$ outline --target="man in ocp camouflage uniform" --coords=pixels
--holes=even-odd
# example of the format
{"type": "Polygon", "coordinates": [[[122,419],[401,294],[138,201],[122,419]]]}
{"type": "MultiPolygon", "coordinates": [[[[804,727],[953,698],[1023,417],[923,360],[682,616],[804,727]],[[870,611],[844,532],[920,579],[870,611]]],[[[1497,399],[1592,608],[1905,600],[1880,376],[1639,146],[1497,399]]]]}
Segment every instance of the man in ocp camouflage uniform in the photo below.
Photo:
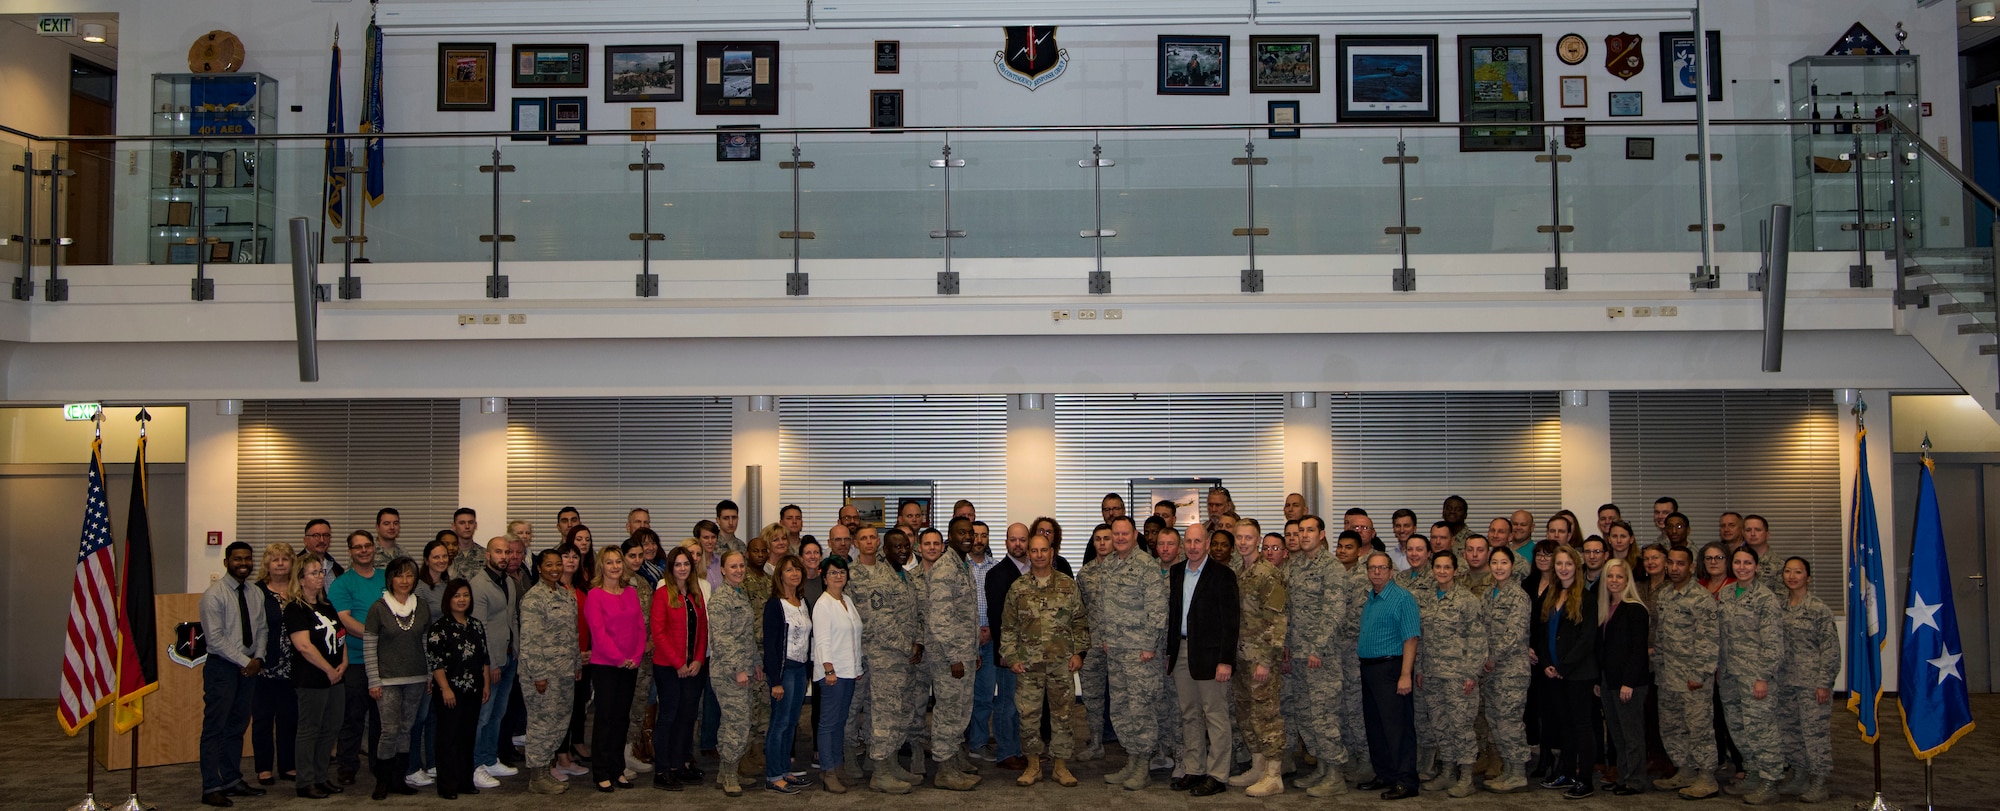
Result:
{"type": "Polygon", "coordinates": [[[1137,530],[1129,516],[1118,516],[1111,523],[1113,553],[1102,576],[1102,598],[1094,600],[1089,618],[1095,652],[1106,659],[1113,727],[1128,754],[1125,766],[1104,779],[1135,792],[1149,784],[1150,757],[1155,750],[1161,683],[1159,672],[1163,669],[1168,584],[1155,558],[1137,546],[1137,530]]]}
{"type": "MultiPolygon", "coordinates": [[[[1050,741],[1046,750],[1053,759],[1052,777],[1066,788],[1079,783],[1066,767],[1074,747],[1070,716],[1079,709],[1073,699],[1073,674],[1080,669],[1090,645],[1090,634],[1080,593],[1072,579],[1053,568],[1053,551],[1050,539],[1038,535],[1029,539],[1030,573],[1016,580],[1007,594],[998,650],[1018,677],[1015,701],[1021,719],[1039,719],[1045,705],[1050,713],[1050,741]]],[[[1031,786],[1040,779],[1044,746],[1035,725],[1027,725],[1023,751],[1028,763],[1016,785],[1031,786]]]]}
{"type": "Polygon", "coordinates": [[[1291,698],[1286,705],[1285,723],[1318,759],[1316,770],[1296,783],[1312,797],[1321,798],[1346,792],[1341,770],[1348,757],[1337,716],[1344,673],[1340,659],[1336,643],[1342,627],[1352,623],[1347,573],[1326,549],[1323,519],[1309,514],[1299,519],[1299,552],[1288,559],[1285,580],[1287,591],[1287,626],[1286,649],[1289,667],[1287,686],[1291,698]]]}
{"type": "Polygon", "coordinates": [[[1243,742],[1253,758],[1249,770],[1228,780],[1230,786],[1247,787],[1246,796],[1261,797],[1283,792],[1281,762],[1286,728],[1278,705],[1284,679],[1279,671],[1287,635],[1288,594],[1285,579],[1276,566],[1284,554],[1282,538],[1260,538],[1262,555],[1245,570],[1239,582],[1241,621],[1237,659],[1231,678],[1235,717],[1244,723],[1243,742]]]}
{"type": "Polygon", "coordinates": [[[931,758],[935,765],[934,787],[958,791],[970,790],[981,781],[976,770],[965,757],[961,742],[971,717],[973,677],[978,667],[978,619],[975,589],[969,566],[956,550],[947,546],[942,533],[932,527],[921,531],[919,546],[922,564],[911,573],[922,619],[925,656],[923,667],[928,673],[932,697],[931,758]]]}
{"type": "Polygon", "coordinates": [[[855,538],[856,557],[851,567],[848,591],[863,622],[862,643],[864,662],[869,674],[870,727],[868,753],[873,762],[873,776],[869,784],[872,790],[895,794],[908,793],[917,778],[901,766],[896,752],[910,738],[909,721],[921,699],[913,694],[915,663],[922,656],[922,623],[915,592],[902,571],[881,557],[882,540],[877,528],[864,526],[855,538]]]}
{"type": "Polygon", "coordinates": [[[1669,548],[1667,565],[1668,583],[1657,591],[1654,598],[1654,667],[1661,736],[1664,748],[1677,769],[1675,775],[1653,781],[1656,789],[1680,789],[1682,796],[1696,799],[1714,796],[1719,790],[1713,774],[1717,758],[1711,683],[1719,662],[1719,603],[1693,579],[1693,552],[1686,546],[1669,548]]]}

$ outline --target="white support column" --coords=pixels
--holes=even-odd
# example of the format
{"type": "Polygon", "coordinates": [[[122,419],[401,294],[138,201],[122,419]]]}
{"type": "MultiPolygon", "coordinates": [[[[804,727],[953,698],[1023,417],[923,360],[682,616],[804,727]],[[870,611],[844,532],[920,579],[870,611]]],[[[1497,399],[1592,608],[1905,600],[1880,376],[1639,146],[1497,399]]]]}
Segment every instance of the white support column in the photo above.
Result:
{"type": "MultiPolygon", "coordinates": [[[[1284,415],[1284,471],[1285,493],[1306,492],[1302,464],[1309,462],[1317,463],[1316,500],[1308,497],[1307,512],[1325,518],[1331,513],[1328,523],[1338,529],[1339,513],[1344,512],[1349,502],[1343,499],[1349,494],[1332,493],[1330,483],[1333,463],[1331,441],[1331,399],[1325,392],[1315,392],[1311,408],[1294,408],[1289,395],[1284,415]],[[1336,509],[1332,505],[1343,505],[1336,509]]],[[[1250,505],[1255,514],[1262,516],[1281,516],[1283,504],[1250,505]]]]}
{"type": "Polygon", "coordinates": [[[488,539],[505,534],[507,521],[510,517],[537,518],[530,516],[510,516],[506,514],[508,499],[507,468],[507,416],[504,412],[490,414],[480,413],[481,398],[461,398],[461,420],[459,486],[459,505],[476,511],[479,523],[473,540],[483,545],[488,539]]]}
{"type": "MultiPolygon", "coordinates": [[[[1034,517],[1056,514],[1056,491],[1054,421],[1052,397],[1043,397],[1043,408],[1032,410],[1021,408],[1021,399],[1018,395],[1009,398],[1007,433],[1007,491],[1009,516],[981,516],[989,524],[989,533],[996,554],[1005,554],[997,541],[1005,535],[1007,523],[1029,523],[1034,517]]],[[[1133,512],[1132,505],[1127,505],[1128,514],[1133,512]]]]}
{"type": "MultiPolygon", "coordinates": [[[[218,415],[216,400],[196,400],[188,403],[186,432],[187,442],[187,562],[184,589],[189,592],[201,592],[222,569],[222,546],[207,546],[208,532],[221,532],[224,545],[237,540],[238,416],[218,415]]],[[[163,583],[160,588],[164,593],[171,585],[163,583]]]]}
{"type": "MultiPolygon", "coordinates": [[[[1563,405],[1560,411],[1561,429],[1562,505],[1574,512],[1586,522],[1594,521],[1598,506],[1612,501],[1610,442],[1609,391],[1586,391],[1587,402],[1581,406],[1563,405]]],[[[1637,515],[1650,522],[1650,504],[1644,505],[1622,505],[1629,519],[1637,515]]]]}
{"type": "Polygon", "coordinates": [[[780,507],[786,503],[780,488],[780,421],[778,411],[758,412],[749,410],[749,396],[731,398],[734,421],[733,462],[731,474],[733,499],[744,506],[736,536],[746,540],[755,535],[764,524],[775,521],[780,507]],[[745,468],[750,465],[761,465],[761,515],[748,514],[745,496],[748,490],[748,482],[743,480],[745,468]]]}

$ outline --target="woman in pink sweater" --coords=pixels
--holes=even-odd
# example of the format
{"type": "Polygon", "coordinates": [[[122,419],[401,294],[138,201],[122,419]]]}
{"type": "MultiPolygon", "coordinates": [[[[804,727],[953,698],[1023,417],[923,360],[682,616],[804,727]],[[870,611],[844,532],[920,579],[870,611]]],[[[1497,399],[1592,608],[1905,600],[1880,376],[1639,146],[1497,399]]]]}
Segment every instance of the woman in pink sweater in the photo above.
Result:
{"type": "Polygon", "coordinates": [[[598,710],[592,738],[592,773],[600,791],[609,793],[615,788],[630,788],[634,785],[622,777],[625,767],[623,752],[630,719],[627,710],[632,704],[638,667],[642,665],[646,638],[646,623],[637,592],[625,584],[625,559],[618,548],[600,550],[596,576],[584,603],[584,617],[590,633],[593,692],[598,710]]]}

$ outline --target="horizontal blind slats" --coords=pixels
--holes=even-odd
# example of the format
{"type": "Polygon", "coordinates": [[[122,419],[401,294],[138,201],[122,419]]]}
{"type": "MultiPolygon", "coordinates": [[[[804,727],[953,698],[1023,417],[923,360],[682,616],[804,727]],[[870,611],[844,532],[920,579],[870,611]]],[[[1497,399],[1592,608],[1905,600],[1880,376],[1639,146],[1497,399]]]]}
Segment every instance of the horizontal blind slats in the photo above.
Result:
{"type": "MultiPolygon", "coordinates": [[[[1284,493],[1284,393],[1225,393],[1221,394],[1123,394],[1056,395],[1052,397],[1055,423],[1057,520],[1070,527],[1068,535],[1081,540],[1102,519],[1101,500],[1106,493],[1126,494],[1132,478],[1220,478],[1229,491],[1238,513],[1266,524],[1280,518],[1284,493]]],[[[1151,505],[1127,504],[1129,514],[1144,516],[1151,505]]]]}
{"type": "Polygon", "coordinates": [[[623,542],[627,512],[640,506],[649,510],[652,527],[669,546],[691,536],[694,523],[714,516],[714,505],[732,492],[733,414],[729,399],[712,397],[665,397],[657,398],[513,398],[508,405],[508,517],[530,521],[537,531],[536,547],[552,546],[561,540],[554,535],[556,511],[567,506],[576,507],[598,544],[623,542]]]}
{"type": "Polygon", "coordinates": [[[852,396],[780,396],[780,499],[765,505],[765,521],[775,521],[780,507],[789,502],[801,506],[806,534],[823,537],[843,504],[843,481],[860,479],[926,479],[936,481],[937,502],[932,509],[932,521],[942,525],[956,499],[972,500],[982,521],[1001,527],[989,535],[1002,536],[1007,515],[1007,395],[860,395],[852,396]]]}
{"type": "Polygon", "coordinates": [[[1369,392],[1330,396],[1332,453],[1330,513],[1338,514],[1353,506],[1367,510],[1381,535],[1389,534],[1389,517],[1397,508],[1417,511],[1420,531],[1439,518],[1443,500],[1454,493],[1468,500],[1468,524],[1482,533],[1491,519],[1522,508],[1543,516],[1559,510],[1562,480],[1559,402],[1554,392],[1369,392]]]}

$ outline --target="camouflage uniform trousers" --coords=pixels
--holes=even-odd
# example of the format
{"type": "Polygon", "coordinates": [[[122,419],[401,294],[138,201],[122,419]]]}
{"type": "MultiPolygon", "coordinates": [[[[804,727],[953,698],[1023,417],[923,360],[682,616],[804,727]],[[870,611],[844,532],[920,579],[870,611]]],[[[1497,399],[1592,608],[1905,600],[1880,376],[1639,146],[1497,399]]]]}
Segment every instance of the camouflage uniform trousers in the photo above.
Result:
{"type": "Polygon", "coordinates": [[[1294,660],[1293,670],[1286,681],[1287,692],[1295,693],[1296,717],[1287,717],[1285,721],[1288,732],[1296,731],[1297,736],[1316,757],[1337,765],[1345,763],[1347,759],[1346,745],[1338,711],[1345,685],[1343,670],[1338,662],[1323,659],[1321,668],[1310,668],[1303,659],[1294,660]]]}
{"type": "Polygon", "coordinates": [[[650,743],[650,733],[645,724],[647,709],[652,702],[651,690],[653,682],[652,669],[652,654],[650,643],[641,657],[637,673],[632,705],[630,709],[627,739],[628,745],[637,745],[644,736],[650,743]]]}
{"type": "Polygon", "coordinates": [[[1479,692],[1481,714],[1487,725],[1487,730],[1493,750],[1504,764],[1523,765],[1530,756],[1525,737],[1524,710],[1530,678],[1526,662],[1511,663],[1496,663],[1494,671],[1481,679],[1479,692]]]}
{"type": "Polygon", "coordinates": [[[747,685],[737,685],[733,678],[719,677],[712,681],[720,711],[720,721],[718,743],[721,760],[726,764],[739,761],[744,755],[753,736],[761,742],[763,733],[752,728],[753,710],[757,696],[765,696],[768,714],[768,689],[765,680],[752,676],[747,685]]]}
{"type": "Polygon", "coordinates": [[[1077,730],[1076,738],[1080,748],[1086,748],[1101,735],[1108,700],[1108,670],[1107,659],[1102,649],[1094,646],[1085,657],[1083,666],[1076,675],[1081,684],[1082,715],[1074,718],[1072,725],[1064,728],[1077,730]]]}
{"type": "MultiPolygon", "coordinates": [[[[930,735],[927,723],[929,712],[935,701],[933,694],[932,673],[930,669],[931,655],[927,652],[923,663],[913,667],[905,698],[903,722],[906,736],[913,753],[927,752],[930,735]]],[[[913,756],[913,762],[921,764],[921,755],[913,756]]]]}
{"type": "Polygon", "coordinates": [[[1358,657],[1350,655],[1339,656],[1342,675],[1338,703],[1338,723],[1344,744],[1365,758],[1367,754],[1367,741],[1358,657]]]}
{"type": "Polygon", "coordinates": [[[1706,683],[1696,690],[1688,691],[1685,682],[1673,683],[1662,681],[1655,693],[1658,699],[1658,714],[1662,741],[1669,758],[1677,768],[1698,771],[1710,769],[1717,763],[1716,737],[1713,714],[1713,693],[1706,683]]]}
{"type": "Polygon", "coordinates": [[[1073,680],[1065,665],[1051,664],[1029,666],[1026,673],[1018,674],[1014,699],[1019,716],[1023,719],[1021,744],[1023,755],[1034,756],[1046,755],[1058,759],[1070,759],[1077,750],[1072,732],[1075,715],[1085,710],[1074,701],[1073,680]],[[1029,723],[1024,719],[1039,719],[1045,705],[1049,712],[1050,741],[1045,746],[1039,735],[1039,723],[1029,723]]]}
{"type": "Polygon", "coordinates": [[[1441,764],[1472,764],[1477,758],[1477,745],[1474,728],[1479,706],[1479,691],[1477,687],[1469,694],[1465,691],[1463,678],[1425,676],[1420,696],[1418,722],[1420,746],[1436,748],[1441,764]]]}
{"type": "Polygon", "coordinates": [[[1302,744],[1317,756],[1318,749],[1303,737],[1308,727],[1308,709],[1305,704],[1304,680],[1299,678],[1305,663],[1301,659],[1288,662],[1291,669],[1282,685],[1280,707],[1285,729],[1283,750],[1291,754],[1302,744]]]}
{"type": "Polygon", "coordinates": [[[1720,681],[1723,710],[1731,738],[1744,758],[1745,770],[1765,780],[1774,782],[1783,779],[1785,758],[1780,749],[1781,741],[1777,726],[1777,690],[1773,688],[1764,700],[1753,698],[1753,679],[1724,675],[1720,681]]]}
{"type": "Polygon", "coordinates": [[[962,676],[955,678],[950,670],[953,663],[927,656],[923,666],[928,673],[934,702],[931,711],[932,728],[930,736],[932,759],[941,762],[955,754],[964,739],[964,733],[971,721],[973,684],[976,676],[977,662],[963,662],[962,676]]]}
{"type": "Polygon", "coordinates": [[[568,734],[576,681],[568,678],[550,678],[546,692],[537,692],[532,682],[521,684],[528,722],[524,750],[524,760],[529,766],[540,767],[550,764],[559,745],[568,734]]]}
{"type": "Polygon", "coordinates": [[[1161,681],[1160,672],[1164,664],[1163,657],[1156,656],[1150,661],[1141,661],[1140,651],[1113,648],[1102,653],[1107,665],[1112,724],[1125,751],[1136,756],[1149,756],[1156,752],[1161,681]]]}
{"type": "Polygon", "coordinates": [[[1178,763],[1182,745],[1182,720],[1171,673],[1162,669],[1160,686],[1156,692],[1159,724],[1155,740],[1156,753],[1173,759],[1178,763]]]}
{"type": "Polygon", "coordinates": [[[1815,699],[1815,688],[1784,686],[1775,688],[1777,725],[1781,732],[1785,764],[1796,772],[1811,775],[1829,775],[1832,769],[1830,723],[1833,700],[1821,705],[1815,699]]]}
{"type": "Polygon", "coordinates": [[[861,753],[864,761],[870,751],[869,742],[871,735],[870,716],[870,704],[871,680],[869,674],[865,673],[857,679],[844,732],[846,751],[861,753]]]}
{"type": "Polygon", "coordinates": [[[1279,706],[1285,678],[1274,668],[1268,678],[1259,684],[1254,677],[1255,667],[1239,660],[1232,673],[1233,717],[1244,721],[1241,740],[1249,753],[1272,759],[1282,757],[1286,728],[1279,706]]]}
{"type": "Polygon", "coordinates": [[[884,656],[872,651],[869,656],[869,742],[868,751],[871,757],[891,758],[911,736],[909,725],[913,713],[921,712],[923,704],[914,688],[916,681],[915,668],[908,663],[906,653],[899,658],[896,652],[888,652],[884,656]]]}

